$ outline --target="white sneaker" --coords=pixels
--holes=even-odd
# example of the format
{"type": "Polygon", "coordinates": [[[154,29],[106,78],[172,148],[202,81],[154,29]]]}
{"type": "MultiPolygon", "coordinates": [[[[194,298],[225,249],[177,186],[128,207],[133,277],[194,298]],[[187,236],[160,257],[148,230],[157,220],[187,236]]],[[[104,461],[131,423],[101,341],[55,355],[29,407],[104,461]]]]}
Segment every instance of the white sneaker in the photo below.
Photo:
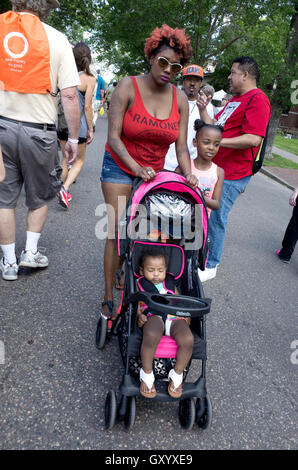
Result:
{"type": "Polygon", "coordinates": [[[2,258],[0,262],[0,269],[2,272],[2,278],[5,280],[17,280],[18,278],[18,265],[15,263],[11,264],[7,263],[4,262],[4,258],[2,258]]]}
{"type": "Polygon", "coordinates": [[[49,263],[47,257],[43,255],[38,251],[35,253],[29,250],[27,251],[22,251],[21,255],[20,260],[19,266],[34,268],[40,268],[47,267],[49,263]]]}
{"type": "Polygon", "coordinates": [[[211,268],[205,268],[205,270],[203,271],[198,268],[198,274],[201,281],[202,282],[204,282],[212,279],[216,277],[217,267],[216,265],[215,267],[211,268]]]}

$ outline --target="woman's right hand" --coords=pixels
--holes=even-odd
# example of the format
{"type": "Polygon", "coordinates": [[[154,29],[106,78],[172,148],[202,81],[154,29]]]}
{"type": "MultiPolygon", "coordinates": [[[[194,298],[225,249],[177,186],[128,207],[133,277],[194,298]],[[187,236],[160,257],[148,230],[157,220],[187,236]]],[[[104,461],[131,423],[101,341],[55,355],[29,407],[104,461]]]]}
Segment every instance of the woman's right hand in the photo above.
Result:
{"type": "Polygon", "coordinates": [[[135,174],[137,175],[135,176],[142,178],[145,182],[149,182],[150,181],[156,176],[156,172],[154,171],[152,167],[139,167],[135,174]]]}

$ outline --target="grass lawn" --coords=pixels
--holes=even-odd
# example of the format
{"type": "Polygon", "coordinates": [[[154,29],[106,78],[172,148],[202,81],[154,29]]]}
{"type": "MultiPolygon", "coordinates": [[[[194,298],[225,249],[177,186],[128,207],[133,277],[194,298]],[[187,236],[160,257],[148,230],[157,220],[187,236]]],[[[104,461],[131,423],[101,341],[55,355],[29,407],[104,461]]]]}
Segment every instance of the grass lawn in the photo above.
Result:
{"type": "Polygon", "coordinates": [[[292,161],[282,157],[278,155],[273,153],[273,159],[271,160],[264,159],[263,166],[269,166],[283,168],[290,168],[298,170],[298,164],[292,161]]]}
{"type": "Polygon", "coordinates": [[[288,139],[282,136],[277,135],[275,138],[274,145],[280,149],[287,151],[296,155],[298,155],[298,139],[288,139]]]}

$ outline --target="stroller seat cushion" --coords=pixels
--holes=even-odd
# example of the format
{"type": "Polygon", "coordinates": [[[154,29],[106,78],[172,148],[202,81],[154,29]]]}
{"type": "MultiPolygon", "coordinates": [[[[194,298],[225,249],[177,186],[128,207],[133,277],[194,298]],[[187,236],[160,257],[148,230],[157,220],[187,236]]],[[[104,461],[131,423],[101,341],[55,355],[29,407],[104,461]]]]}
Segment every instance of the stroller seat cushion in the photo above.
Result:
{"type": "Polygon", "coordinates": [[[177,353],[178,349],[178,346],[176,342],[172,337],[168,336],[162,336],[162,337],[158,345],[155,353],[155,357],[158,358],[176,358],[177,353]]]}

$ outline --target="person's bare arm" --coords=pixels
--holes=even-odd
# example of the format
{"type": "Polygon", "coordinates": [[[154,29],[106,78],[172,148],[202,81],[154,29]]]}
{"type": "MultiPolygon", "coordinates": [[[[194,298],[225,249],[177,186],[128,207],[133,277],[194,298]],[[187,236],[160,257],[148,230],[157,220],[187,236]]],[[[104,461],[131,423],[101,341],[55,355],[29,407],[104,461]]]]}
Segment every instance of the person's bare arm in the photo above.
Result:
{"type": "MultiPolygon", "coordinates": [[[[148,321],[147,316],[143,314],[144,309],[145,305],[142,301],[138,302],[137,317],[137,323],[139,328],[142,328],[147,321],[148,321]]],[[[139,289],[137,285],[137,289],[139,292],[139,289]]]]}
{"type": "Polygon", "coordinates": [[[223,138],[221,141],[220,146],[235,149],[245,149],[253,147],[257,147],[261,144],[263,137],[258,135],[250,134],[244,134],[242,135],[237,137],[229,138],[223,138]]]}
{"type": "Polygon", "coordinates": [[[205,202],[207,207],[213,210],[218,210],[220,206],[221,197],[224,180],[224,170],[218,166],[217,171],[218,179],[214,189],[214,191],[211,199],[207,198],[205,198],[205,202]]]}
{"type": "Polygon", "coordinates": [[[87,75],[84,75],[84,80],[86,84],[85,99],[85,104],[84,109],[88,127],[87,142],[87,144],[91,143],[93,139],[93,118],[92,101],[93,93],[95,88],[96,82],[95,78],[87,75]]]}
{"type": "MultiPolygon", "coordinates": [[[[70,87],[61,90],[61,97],[64,113],[66,120],[68,128],[68,134],[69,138],[74,140],[78,140],[79,123],[80,119],[80,114],[78,98],[76,87],[70,87]]],[[[73,163],[77,157],[78,145],[68,140],[65,146],[65,152],[68,163],[73,163]]]]}
{"type": "Polygon", "coordinates": [[[0,183],[4,181],[5,177],[5,169],[3,161],[2,153],[1,149],[1,145],[0,148],[0,183]]]}
{"type": "Polygon", "coordinates": [[[200,113],[200,117],[205,123],[212,124],[216,124],[217,121],[214,119],[210,118],[210,117],[207,111],[207,106],[212,99],[211,95],[207,97],[204,93],[200,93],[198,97],[197,103],[200,113]]]}
{"type": "Polygon", "coordinates": [[[188,124],[189,108],[186,96],[184,93],[177,89],[177,94],[178,106],[180,115],[179,128],[179,134],[175,144],[177,159],[181,173],[183,174],[188,184],[193,187],[197,187],[197,179],[191,172],[191,168],[189,152],[187,145],[187,136],[188,124]]]}
{"type": "Polygon", "coordinates": [[[153,179],[155,175],[155,171],[150,167],[146,167],[142,168],[130,155],[121,139],[123,121],[125,113],[129,108],[134,98],[133,85],[131,79],[127,77],[121,80],[113,92],[110,103],[108,121],[108,143],[111,149],[128,168],[137,176],[147,182],[153,179]]]}

